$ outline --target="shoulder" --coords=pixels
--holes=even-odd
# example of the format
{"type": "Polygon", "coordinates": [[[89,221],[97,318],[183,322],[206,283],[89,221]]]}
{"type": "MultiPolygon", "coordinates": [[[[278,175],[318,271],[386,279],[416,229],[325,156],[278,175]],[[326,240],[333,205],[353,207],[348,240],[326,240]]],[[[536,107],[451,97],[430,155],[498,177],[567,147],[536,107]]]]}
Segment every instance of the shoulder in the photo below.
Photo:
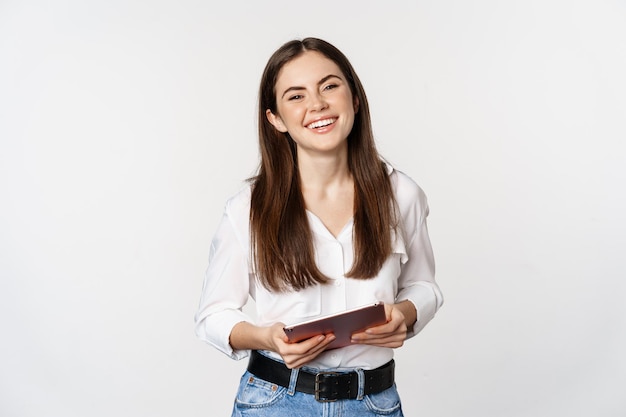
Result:
{"type": "Polygon", "coordinates": [[[242,215],[249,216],[251,195],[251,186],[248,182],[244,187],[226,201],[225,210],[227,215],[231,216],[236,218],[242,215]]]}
{"type": "Polygon", "coordinates": [[[249,233],[250,204],[251,192],[251,186],[247,183],[241,190],[227,200],[225,205],[223,221],[230,225],[241,245],[247,247],[248,243],[249,233]]]}
{"type": "Polygon", "coordinates": [[[391,180],[395,198],[401,213],[404,215],[409,211],[416,211],[420,214],[425,217],[428,211],[428,204],[426,194],[418,184],[410,177],[404,173],[388,165],[389,174],[391,180]]]}

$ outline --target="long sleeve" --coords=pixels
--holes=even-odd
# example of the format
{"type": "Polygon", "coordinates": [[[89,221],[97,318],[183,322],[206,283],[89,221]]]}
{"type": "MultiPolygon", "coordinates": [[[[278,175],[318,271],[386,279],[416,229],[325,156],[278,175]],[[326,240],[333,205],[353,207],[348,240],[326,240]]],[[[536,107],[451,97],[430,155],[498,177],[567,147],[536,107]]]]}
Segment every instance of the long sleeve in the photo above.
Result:
{"type": "MultiPolygon", "coordinates": [[[[233,350],[229,342],[230,333],[234,325],[243,321],[252,322],[251,318],[241,311],[248,300],[250,281],[247,241],[247,236],[243,235],[248,226],[243,227],[236,221],[242,219],[240,211],[247,208],[238,206],[229,201],[221,222],[211,244],[208,267],[205,276],[200,305],[195,317],[195,329],[198,337],[234,359],[241,359],[248,356],[248,352],[233,350]]],[[[247,216],[242,218],[247,222],[247,216]]]]}
{"type": "Polygon", "coordinates": [[[413,303],[417,311],[417,320],[413,328],[409,332],[409,338],[420,332],[424,327],[434,316],[443,303],[443,295],[435,280],[435,263],[431,243],[429,238],[426,218],[429,212],[426,196],[420,188],[404,175],[399,174],[398,183],[398,200],[402,215],[403,237],[406,243],[406,255],[403,260],[402,270],[398,280],[398,290],[397,301],[409,300],[413,303]]]}

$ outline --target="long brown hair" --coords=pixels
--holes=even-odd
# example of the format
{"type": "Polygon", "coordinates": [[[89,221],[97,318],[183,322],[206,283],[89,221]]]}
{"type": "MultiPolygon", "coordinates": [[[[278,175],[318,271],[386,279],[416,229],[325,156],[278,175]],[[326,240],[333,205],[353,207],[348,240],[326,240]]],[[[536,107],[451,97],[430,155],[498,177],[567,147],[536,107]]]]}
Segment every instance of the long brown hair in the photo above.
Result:
{"type": "Polygon", "coordinates": [[[359,103],[352,130],[348,137],[348,167],[354,179],[354,263],[346,277],[362,279],[370,278],[376,275],[392,250],[391,231],[396,225],[393,191],[386,167],[376,150],[371,125],[368,102],[362,85],[348,59],[334,46],[320,39],[308,38],[301,40],[293,40],[280,47],[270,58],[263,73],[260,85],[258,123],[261,161],[258,173],[252,180],[250,223],[253,261],[257,276],[265,287],[274,291],[297,290],[329,280],[320,271],[315,262],[312,234],[308,221],[298,172],[296,144],[287,133],[279,132],[266,118],[266,109],[277,115],[275,86],[281,69],[284,65],[307,51],[317,51],[336,63],[346,78],[353,96],[359,103]]]}

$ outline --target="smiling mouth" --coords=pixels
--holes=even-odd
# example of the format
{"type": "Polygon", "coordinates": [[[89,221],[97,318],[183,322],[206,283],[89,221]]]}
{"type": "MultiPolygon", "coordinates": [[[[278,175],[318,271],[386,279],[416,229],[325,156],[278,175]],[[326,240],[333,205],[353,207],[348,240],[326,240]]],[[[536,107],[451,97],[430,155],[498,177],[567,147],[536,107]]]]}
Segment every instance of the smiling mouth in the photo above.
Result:
{"type": "Polygon", "coordinates": [[[306,126],[307,128],[311,129],[315,129],[325,127],[334,123],[337,119],[338,118],[327,118],[329,119],[324,119],[313,122],[306,126]]]}

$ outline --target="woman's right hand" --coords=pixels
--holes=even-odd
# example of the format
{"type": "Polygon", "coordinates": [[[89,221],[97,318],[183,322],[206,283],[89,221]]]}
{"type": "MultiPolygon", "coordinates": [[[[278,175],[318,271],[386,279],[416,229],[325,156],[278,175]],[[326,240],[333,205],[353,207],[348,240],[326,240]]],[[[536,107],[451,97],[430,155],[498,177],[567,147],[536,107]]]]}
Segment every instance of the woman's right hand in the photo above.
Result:
{"type": "Polygon", "coordinates": [[[295,343],[289,343],[286,335],[283,329],[285,324],[277,323],[267,328],[268,333],[269,343],[272,348],[271,350],[277,353],[281,356],[287,367],[291,369],[300,367],[310,362],[323,352],[330,343],[335,340],[334,334],[323,335],[315,336],[305,340],[295,343]]]}
{"type": "Polygon", "coordinates": [[[232,348],[240,350],[269,350],[278,353],[284,361],[287,367],[291,369],[300,367],[311,361],[326,349],[326,348],[335,338],[335,334],[320,335],[295,343],[288,343],[288,339],[283,329],[284,323],[277,323],[267,327],[257,326],[245,321],[236,324],[233,328],[231,332],[229,341],[232,348]]]}

